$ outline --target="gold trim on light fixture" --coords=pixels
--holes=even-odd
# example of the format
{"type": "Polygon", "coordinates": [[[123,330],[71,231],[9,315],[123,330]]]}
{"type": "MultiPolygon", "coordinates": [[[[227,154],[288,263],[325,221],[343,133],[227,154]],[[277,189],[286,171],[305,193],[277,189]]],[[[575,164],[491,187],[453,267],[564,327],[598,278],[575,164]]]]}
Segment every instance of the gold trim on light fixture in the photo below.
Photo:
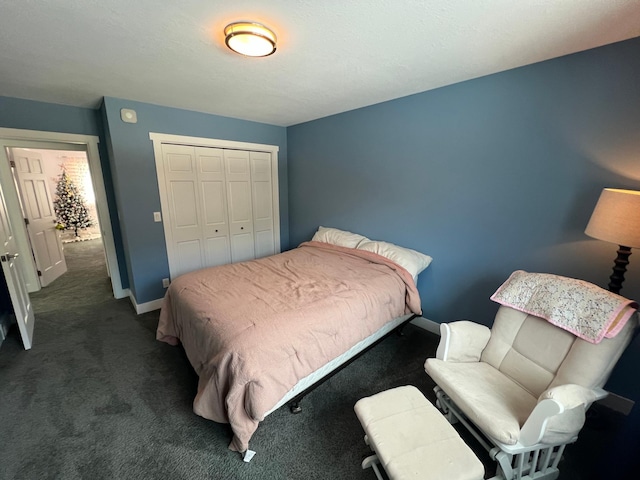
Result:
{"type": "Polygon", "coordinates": [[[257,57],[262,57],[272,55],[276,50],[276,43],[277,39],[275,33],[260,23],[245,21],[230,23],[224,28],[225,42],[228,48],[238,53],[246,56],[257,57]]]}

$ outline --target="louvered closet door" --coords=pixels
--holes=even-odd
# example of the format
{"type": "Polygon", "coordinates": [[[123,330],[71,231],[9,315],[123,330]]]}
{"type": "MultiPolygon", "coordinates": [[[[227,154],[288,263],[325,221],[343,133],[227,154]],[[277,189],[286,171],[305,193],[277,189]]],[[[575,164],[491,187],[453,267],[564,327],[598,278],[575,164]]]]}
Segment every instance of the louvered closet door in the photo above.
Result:
{"type": "Polygon", "coordinates": [[[264,152],[250,152],[253,218],[255,245],[255,257],[258,258],[275,254],[276,252],[274,225],[274,219],[271,154],[264,152]]]}
{"type": "Polygon", "coordinates": [[[169,145],[163,144],[164,168],[171,237],[168,241],[169,255],[171,259],[171,273],[173,278],[185,273],[205,267],[205,258],[203,244],[201,223],[202,213],[199,198],[199,190],[196,159],[196,148],[189,146],[169,145]]]}
{"type": "Polygon", "coordinates": [[[196,147],[196,153],[198,168],[198,176],[203,215],[202,224],[205,262],[206,266],[216,266],[231,263],[231,256],[226,194],[226,186],[224,166],[224,153],[223,149],[196,147]]]}
{"type": "Polygon", "coordinates": [[[237,150],[224,150],[225,172],[226,179],[231,249],[232,262],[237,262],[249,260],[255,258],[253,227],[253,220],[249,152],[237,150]]]}

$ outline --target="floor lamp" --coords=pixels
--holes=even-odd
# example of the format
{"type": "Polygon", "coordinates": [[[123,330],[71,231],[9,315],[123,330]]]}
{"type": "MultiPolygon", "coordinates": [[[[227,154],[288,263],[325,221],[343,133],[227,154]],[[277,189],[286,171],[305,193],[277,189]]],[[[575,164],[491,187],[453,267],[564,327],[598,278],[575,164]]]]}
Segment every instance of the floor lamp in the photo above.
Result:
{"type": "Polygon", "coordinates": [[[619,245],[612,273],[608,287],[611,292],[618,294],[621,289],[632,248],[640,248],[640,191],[605,188],[601,194],[584,233],[594,238],[619,245]]]}

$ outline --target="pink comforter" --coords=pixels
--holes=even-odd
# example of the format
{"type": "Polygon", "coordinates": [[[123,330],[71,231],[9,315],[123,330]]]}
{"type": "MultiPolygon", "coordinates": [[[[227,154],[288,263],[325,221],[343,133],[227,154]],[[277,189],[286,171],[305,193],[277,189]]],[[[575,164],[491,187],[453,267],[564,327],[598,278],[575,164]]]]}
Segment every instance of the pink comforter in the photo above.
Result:
{"type": "Polygon", "coordinates": [[[249,440],[268,411],[299,381],[376,331],[390,320],[411,312],[421,314],[419,295],[410,274],[400,266],[376,254],[317,242],[308,242],[293,250],[262,259],[210,268],[183,275],[173,281],[163,301],[156,339],[175,345],[182,341],[186,354],[199,377],[198,391],[194,401],[194,412],[207,419],[231,424],[234,435],[230,448],[239,451],[247,450],[249,440]]]}

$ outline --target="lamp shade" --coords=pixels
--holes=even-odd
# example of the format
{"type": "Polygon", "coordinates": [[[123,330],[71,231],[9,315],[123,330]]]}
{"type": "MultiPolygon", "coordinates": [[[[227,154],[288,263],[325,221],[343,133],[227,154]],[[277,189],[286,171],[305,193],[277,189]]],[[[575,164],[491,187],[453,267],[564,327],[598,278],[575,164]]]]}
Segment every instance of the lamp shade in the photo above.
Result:
{"type": "Polygon", "coordinates": [[[276,49],[276,36],[273,31],[261,24],[254,22],[245,22],[243,21],[230,24],[226,26],[224,32],[226,45],[232,50],[245,56],[258,57],[268,56],[274,53],[276,49]]]}
{"type": "Polygon", "coordinates": [[[640,248],[640,191],[627,190],[606,188],[602,191],[585,231],[587,235],[597,239],[632,248],[640,248]]]}

